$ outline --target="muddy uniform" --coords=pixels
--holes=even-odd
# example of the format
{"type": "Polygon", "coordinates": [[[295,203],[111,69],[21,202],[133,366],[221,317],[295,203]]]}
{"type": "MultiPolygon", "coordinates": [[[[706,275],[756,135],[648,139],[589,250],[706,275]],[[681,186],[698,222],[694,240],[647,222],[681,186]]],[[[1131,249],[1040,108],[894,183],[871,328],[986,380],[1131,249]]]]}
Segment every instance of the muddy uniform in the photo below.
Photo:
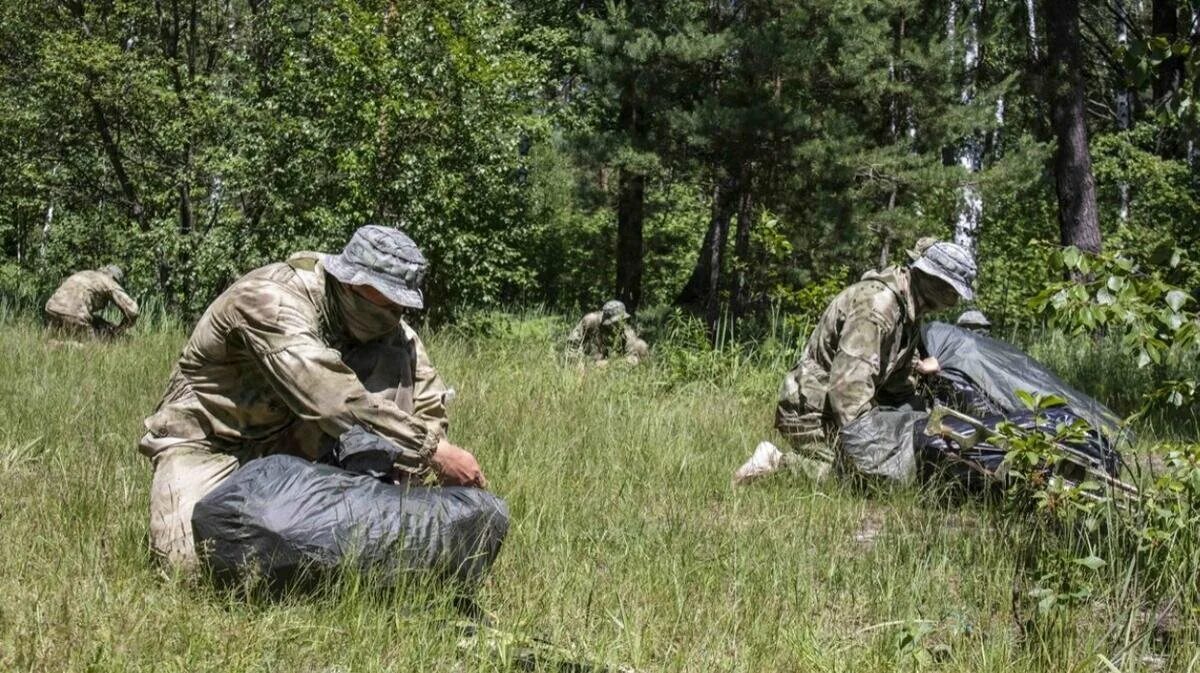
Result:
{"type": "Polygon", "coordinates": [[[102,271],[86,270],[75,273],[67,278],[50,298],[45,307],[47,323],[51,327],[81,333],[111,333],[119,329],[98,315],[111,301],[124,316],[120,327],[128,327],[136,322],[139,312],[138,304],[122,288],[112,275],[102,271]]]}
{"type": "Polygon", "coordinates": [[[913,366],[917,358],[918,326],[908,269],[891,267],[881,272],[867,272],[859,282],[839,293],[825,311],[809,339],[799,361],[784,379],[776,412],[776,427],[788,440],[795,452],[793,462],[813,476],[821,476],[833,462],[835,455],[831,440],[837,430],[878,404],[899,404],[913,397],[915,390],[913,366]]]}
{"type": "Polygon", "coordinates": [[[603,311],[594,311],[583,316],[568,337],[568,355],[596,360],[605,360],[619,354],[636,363],[648,356],[648,346],[626,322],[604,325],[603,311]]]}
{"type": "Polygon", "coordinates": [[[307,253],[250,272],[225,291],[205,312],[182,351],[162,402],[148,419],[139,448],[154,464],[150,509],[151,545],[156,555],[186,566],[195,561],[190,517],[195,504],[245,461],[270,453],[291,453],[315,459],[324,443],[355,426],[363,426],[394,442],[401,449],[398,468],[421,475],[447,428],[443,384],[415,333],[401,321],[388,335],[361,345],[349,338],[337,303],[355,301],[342,285],[327,279],[319,254],[307,253]]]}

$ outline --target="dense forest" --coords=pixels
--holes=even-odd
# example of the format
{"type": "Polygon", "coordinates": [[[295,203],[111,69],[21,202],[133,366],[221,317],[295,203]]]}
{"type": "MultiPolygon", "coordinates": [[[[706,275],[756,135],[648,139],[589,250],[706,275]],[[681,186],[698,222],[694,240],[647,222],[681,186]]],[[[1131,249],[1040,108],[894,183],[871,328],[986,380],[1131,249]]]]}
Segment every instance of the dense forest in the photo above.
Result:
{"type": "MultiPolygon", "coordinates": [[[[836,289],[868,267],[897,260],[919,234],[948,236],[977,250],[981,267],[979,307],[1008,325],[1033,316],[1025,300],[1059,277],[1046,258],[1056,244],[1121,251],[1137,259],[1196,249],[1200,231],[1200,137],[1197,133],[1200,0],[940,0],[665,0],[661,2],[478,0],[107,0],[0,2],[0,293],[21,302],[41,300],[68,271],[113,262],[125,266],[131,291],[183,315],[193,315],[242,272],[300,249],[336,250],[357,226],[373,221],[406,227],[433,260],[428,290],[438,315],[479,306],[538,304],[570,310],[617,295],[633,309],[679,305],[707,319],[812,312],[836,289]]],[[[1198,268],[1182,262],[1173,282],[1194,288],[1198,268]]]]}

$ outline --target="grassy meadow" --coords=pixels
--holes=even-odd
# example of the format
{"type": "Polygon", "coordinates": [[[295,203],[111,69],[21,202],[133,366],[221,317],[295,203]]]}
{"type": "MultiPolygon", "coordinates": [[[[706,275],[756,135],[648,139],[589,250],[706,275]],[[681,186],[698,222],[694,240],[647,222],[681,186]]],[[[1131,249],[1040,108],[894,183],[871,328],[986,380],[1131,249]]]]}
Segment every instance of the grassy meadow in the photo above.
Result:
{"type": "MultiPolygon", "coordinates": [[[[598,661],[621,663],[642,671],[1084,671],[1191,670],[1197,663],[1198,620],[1194,608],[1177,609],[1170,637],[1159,634],[1135,588],[1105,590],[1049,629],[1023,630],[1012,610],[1017,552],[1009,542],[1022,523],[983,502],[946,500],[927,488],[868,494],[835,484],[813,485],[782,477],[736,492],[728,478],[760,439],[777,439],[769,427],[777,384],[790,356],[787,346],[765,344],[761,355],[661,349],[651,366],[576,369],[555,357],[566,323],[536,316],[484,337],[448,329],[426,336],[432,357],[457,396],[451,407],[451,438],[476,453],[494,490],[509,502],[511,533],[478,600],[500,628],[542,637],[598,661]]],[[[145,539],[150,463],[135,450],[142,419],[155,406],[186,331],[179,326],[146,324],[122,342],[53,344],[33,322],[10,316],[0,328],[0,671],[310,672],[510,670],[505,659],[482,647],[460,647],[452,609],[432,590],[380,594],[352,578],[319,595],[263,600],[224,594],[185,578],[163,576],[151,565],[145,539]]],[[[1117,377],[1112,361],[1089,364],[1090,350],[1047,341],[1040,355],[1057,359],[1073,379],[1117,377]]]]}

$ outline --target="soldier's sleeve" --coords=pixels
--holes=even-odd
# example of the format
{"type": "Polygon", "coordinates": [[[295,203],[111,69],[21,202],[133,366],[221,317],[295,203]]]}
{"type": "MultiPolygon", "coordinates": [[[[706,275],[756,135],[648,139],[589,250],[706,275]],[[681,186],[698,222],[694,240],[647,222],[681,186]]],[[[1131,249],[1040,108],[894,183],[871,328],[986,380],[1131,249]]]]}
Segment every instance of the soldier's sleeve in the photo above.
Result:
{"type": "Polygon", "coordinates": [[[240,303],[242,322],[239,331],[275,391],[294,414],[307,421],[314,422],[327,434],[336,437],[356,426],[363,426],[394,442],[402,450],[397,460],[401,468],[416,473],[424,471],[440,437],[438,427],[400,409],[394,400],[368,392],[353,371],[342,361],[340,352],[328,346],[317,334],[317,318],[310,306],[284,289],[248,288],[245,297],[240,303]]]}
{"type": "Polygon", "coordinates": [[[630,362],[635,364],[648,357],[649,353],[648,344],[638,336],[637,332],[630,326],[626,325],[623,332],[624,348],[626,359],[630,362]]]}
{"type": "Polygon", "coordinates": [[[579,321],[569,334],[567,338],[567,351],[568,355],[580,356],[583,355],[583,344],[586,337],[587,327],[587,319],[586,316],[579,321]]]}
{"type": "Polygon", "coordinates": [[[117,307],[124,317],[124,323],[128,325],[133,325],[137,320],[139,316],[139,307],[136,301],[126,293],[115,281],[110,289],[110,296],[112,301],[117,307]]]}
{"type": "Polygon", "coordinates": [[[448,417],[446,405],[447,388],[429,358],[423,343],[413,330],[405,326],[405,332],[413,341],[415,347],[416,359],[413,398],[415,414],[424,421],[427,427],[432,428],[442,437],[446,436],[448,429],[448,417]]]}
{"type": "Polygon", "coordinates": [[[873,407],[883,357],[884,339],[897,315],[898,305],[893,295],[884,287],[873,293],[868,286],[850,300],[850,306],[842,328],[837,352],[833,360],[830,371],[828,396],[838,427],[843,427],[873,407]]]}

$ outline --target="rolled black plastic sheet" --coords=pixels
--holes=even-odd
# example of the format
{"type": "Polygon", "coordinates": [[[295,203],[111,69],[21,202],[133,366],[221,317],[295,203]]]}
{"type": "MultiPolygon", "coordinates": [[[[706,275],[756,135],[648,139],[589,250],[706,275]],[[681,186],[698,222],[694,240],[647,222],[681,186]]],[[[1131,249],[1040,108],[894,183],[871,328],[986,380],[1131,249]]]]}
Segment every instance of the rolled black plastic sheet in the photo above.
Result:
{"type": "Polygon", "coordinates": [[[216,576],[226,579],[254,575],[273,581],[287,582],[349,565],[391,584],[407,572],[428,572],[471,585],[481,579],[496,558],[508,528],[509,518],[505,502],[493,494],[476,488],[396,485],[327,465],[316,464],[295,456],[276,455],[249,461],[197,504],[192,519],[197,550],[216,576]]]}

